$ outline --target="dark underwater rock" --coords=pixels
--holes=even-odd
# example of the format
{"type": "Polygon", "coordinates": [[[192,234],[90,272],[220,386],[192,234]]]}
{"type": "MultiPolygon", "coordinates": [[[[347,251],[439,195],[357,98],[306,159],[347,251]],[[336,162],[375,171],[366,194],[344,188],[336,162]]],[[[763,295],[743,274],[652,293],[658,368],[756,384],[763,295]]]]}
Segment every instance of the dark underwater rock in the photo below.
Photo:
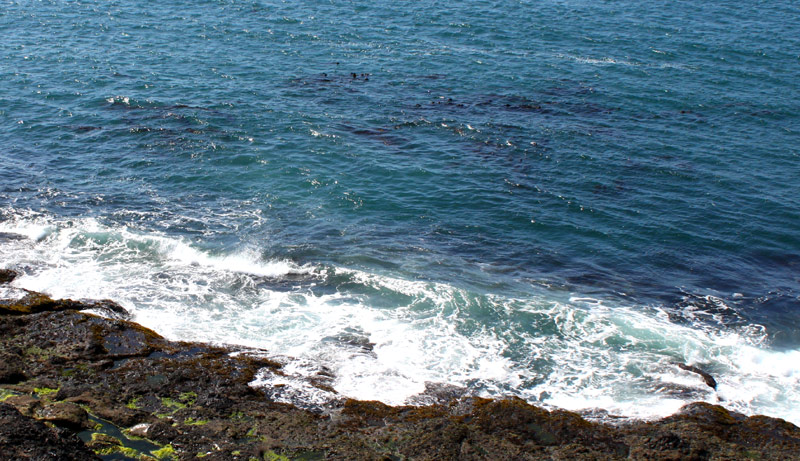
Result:
{"type": "MultiPolygon", "coordinates": [[[[517,398],[494,400],[465,396],[465,389],[432,383],[419,397],[424,406],[389,406],[379,402],[352,400],[333,401],[326,413],[312,412],[270,399],[277,393],[249,386],[263,368],[280,377],[281,363],[264,357],[264,351],[169,341],[152,331],[122,318],[124,310],[109,302],[54,300],[37,293],[25,292],[25,298],[0,305],[0,400],[0,459],[92,459],[92,454],[145,459],[282,459],[428,459],[432,460],[513,459],[795,459],[800,450],[800,428],[782,420],[763,416],[746,417],[715,405],[695,402],[673,416],[654,422],[628,421],[615,425],[590,422],[573,412],[544,410],[517,398]],[[117,314],[119,318],[103,318],[80,310],[99,308],[103,312],[117,314]],[[77,432],[87,445],[75,439],[77,432]]],[[[363,334],[336,339],[368,351],[363,334]]],[[[326,391],[325,386],[310,379],[307,384],[326,391]]]]}
{"type": "Polygon", "coordinates": [[[468,390],[463,387],[442,383],[425,382],[425,389],[422,393],[415,395],[408,399],[408,403],[414,405],[422,405],[445,404],[451,401],[468,395],[468,390]]]}

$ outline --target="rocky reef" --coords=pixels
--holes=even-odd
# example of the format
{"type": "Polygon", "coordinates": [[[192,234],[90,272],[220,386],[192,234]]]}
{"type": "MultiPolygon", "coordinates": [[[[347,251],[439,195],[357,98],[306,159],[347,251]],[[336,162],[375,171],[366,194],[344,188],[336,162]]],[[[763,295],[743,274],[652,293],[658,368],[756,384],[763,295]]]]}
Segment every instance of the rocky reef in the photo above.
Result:
{"type": "MultiPolygon", "coordinates": [[[[11,287],[15,272],[0,269],[0,301],[0,459],[66,460],[111,459],[162,460],[166,459],[271,460],[362,459],[366,460],[531,459],[663,459],[667,460],[800,459],[800,428],[783,420],[762,416],[748,417],[708,403],[691,403],[675,415],[656,421],[627,422],[614,425],[591,422],[570,411],[547,411],[515,398],[492,400],[474,397],[456,397],[430,405],[391,407],[378,402],[340,399],[321,412],[273,401],[274,392],[249,385],[262,369],[280,375],[282,366],[263,351],[170,341],[128,319],[124,308],[111,301],[52,300],[47,295],[11,287]]],[[[332,392],[324,383],[308,383],[332,392]]]]}

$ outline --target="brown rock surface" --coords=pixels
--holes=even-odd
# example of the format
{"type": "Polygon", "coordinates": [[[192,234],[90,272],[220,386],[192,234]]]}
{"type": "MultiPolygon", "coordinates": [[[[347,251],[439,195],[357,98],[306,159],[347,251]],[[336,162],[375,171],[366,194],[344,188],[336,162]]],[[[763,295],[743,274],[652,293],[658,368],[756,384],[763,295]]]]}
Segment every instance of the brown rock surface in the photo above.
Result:
{"type": "Polygon", "coordinates": [[[75,430],[87,429],[90,428],[88,416],[87,412],[75,404],[63,402],[56,402],[39,407],[34,414],[36,418],[41,421],[50,422],[55,425],[75,430]]]}
{"type": "Polygon", "coordinates": [[[22,414],[10,405],[0,403],[0,459],[7,460],[29,460],[46,461],[87,460],[98,459],[94,453],[88,448],[71,431],[49,428],[43,423],[22,414]]]}

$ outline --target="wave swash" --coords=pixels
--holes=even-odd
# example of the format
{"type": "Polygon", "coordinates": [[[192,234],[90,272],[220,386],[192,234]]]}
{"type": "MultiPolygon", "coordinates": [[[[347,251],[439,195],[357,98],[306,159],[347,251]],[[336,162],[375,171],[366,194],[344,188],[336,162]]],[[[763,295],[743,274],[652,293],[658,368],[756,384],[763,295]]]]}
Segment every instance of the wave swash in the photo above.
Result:
{"type": "Polygon", "coordinates": [[[764,329],[757,325],[726,327],[702,321],[702,312],[687,313],[678,323],[664,306],[627,306],[565,292],[532,288],[528,297],[509,297],[491,293],[478,293],[440,283],[409,280],[342,267],[264,260],[254,247],[234,253],[215,253],[174,237],[106,225],[100,219],[58,219],[32,212],[11,210],[0,224],[4,237],[0,249],[3,265],[24,273],[13,285],[64,298],[113,298],[132,312],[136,321],[172,339],[233,344],[265,349],[285,358],[284,376],[262,372],[252,385],[282,384],[278,400],[317,406],[336,396],[307,385],[301,378],[322,373],[341,396],[400,404],[425,403],[420,397],[432,383],[452,386],[460,392],[485,396],[516,395],[533,403],[579,411],[596,419],[609,415],[646,419],[669,415],[686,403],[699,400],[716,403],[747,414],[767,414],[800,424],[800,350],[770,350],[764,329]],[[698,374],[677,366],[678,362],[696,365],[716,378],[716,390],[706,385],[698,374]],[[13,233],[27,238],[8,238],[13,233]]]}

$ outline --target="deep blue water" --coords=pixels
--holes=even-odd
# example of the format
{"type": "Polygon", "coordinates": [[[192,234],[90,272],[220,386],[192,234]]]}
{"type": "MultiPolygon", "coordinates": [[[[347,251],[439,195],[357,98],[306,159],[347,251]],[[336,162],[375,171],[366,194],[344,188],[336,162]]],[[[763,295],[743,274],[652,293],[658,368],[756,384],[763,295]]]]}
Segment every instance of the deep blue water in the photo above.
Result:
{"type": "Polygon", "coordinates": [[[796,420],[800,407],[800,119],[800,5],[789,1],[656,2],[513,1],[477,2],[238,2],[186,0],[173,2],[9,1],[0,2],[0,231],[27,234],[32,240],[0,239],[0,264],[26,273],[16,284],[65,296],[104,296],[121,300],[141,322],[173,337],[256,345],[286,354],[300,377],[323,365],[336,371],[334,386],[340,393],[402,403],[429,382],[451,383],[487,395],[517,394],[533,402],[576,409],[600,407],[631,416],[667,414],[686,401],[701,399],[796,420]],[[719,377],[718,393],[671,363],[696,363],[719,377]]]}

